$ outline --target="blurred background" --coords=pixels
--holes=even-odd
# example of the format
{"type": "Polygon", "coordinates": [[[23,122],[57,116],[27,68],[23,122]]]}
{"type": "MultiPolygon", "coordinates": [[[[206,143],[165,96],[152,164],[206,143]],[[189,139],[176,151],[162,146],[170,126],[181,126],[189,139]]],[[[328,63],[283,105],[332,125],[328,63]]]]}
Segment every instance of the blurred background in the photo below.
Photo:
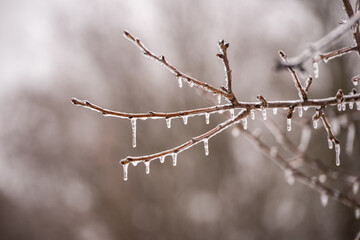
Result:
{"type": "MultiPolygon", "coordinates": [[[[168,129],[164,120],[137,121],[137,147],[133,149],[131,143],[131,124],[128,120],[101,117],[98,113],[74,106],[70,102],[71,97],[88,100],[106,108],[125,112],[174,111],[210,106],[209,102],[186,85],[179,89],[175,78],[156,62],[143,57],[139,50],[121,35],[125,29],[141,39],[151,51],[163,55],[183,72],[215,86],[224,85],[223,65],[215,56],[218,51],[217,41],[221,39],[230,42],[229,55],[234,81],[234,90],[239,101],[254,101],[259,93],[269,100],[296,99],[298,95],[288,71],[275,72],[278,49],[282,49],[290,56],[294,56],[333,28],[346,17],[341,1],[260,0],[250,1],[164,1],[81,0],[25,1],[1,0],[0,8],[0,239],[261,239],[353,239],[359,230],[359,222],[354,219],[354,210],[330,199],[327,208],[321,206],[319,194],[298,183],[291,186],[285,182],[283,172],[261,153],[243,136],[234,137],[231,128],[209,141],[210,156],[205,156],[202,144],[178,155],[178,166],[173,167],[169,157],[163,165],[156,161],[151,163],[151,173],[147,175],[143,164],[129,167],[129,180],[124,183],[119,160],[129,155],[134,156],[153,153],[174,147],[212,128],[226,118],[220,116],[211,115],[210,125],[206,125],[204,117],[190,118],[186,127],[180,118],[172,121],[172,128],[168,129]]],[[[308,96],[315,98],[334,96],[339,87],[347,94],[352,88],[351,77],[359,73],[360,66],[358,54],[351,54],[326,64],[320,64],[320,78],[315,80],[308,96]]],[[[331,167],[335,167],[335,152],[327,148],[325,129],[313,130],[308,153],[331,167]]],[[[342,169],[354,174],[359,173],[359,124],[357,121],[353,153],[342,151],[342,169]]],[[[259,112],[256,120],[248,123],[249,130],[258,132],[269,145],[275,142],[264,125],[259,112]]],[[[344,150],[346,144],[347,124],[333,120],[344,150]]],[[[296,114],[292,132],[287,134],[296,144],[300,141],[301,125],[296,114]]],[[[276,116],[268,115],[281,129],[286,130],[285,110],[276,116]]],[[[351,33],[338,46],[352,45],[351,33]]],[[[310,119],[314,111],[309,110],[302,119],[310,119]]],[[[331,116],[339,115],[333,108],[326,111],[331,116]]]]}

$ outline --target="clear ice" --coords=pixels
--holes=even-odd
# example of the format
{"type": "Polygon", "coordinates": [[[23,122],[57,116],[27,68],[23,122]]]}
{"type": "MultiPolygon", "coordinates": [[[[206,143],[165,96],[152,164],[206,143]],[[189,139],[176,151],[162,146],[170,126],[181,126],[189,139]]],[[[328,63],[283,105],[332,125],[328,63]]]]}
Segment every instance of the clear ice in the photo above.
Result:
{"type": "Polygon", "coordinates": [[[287,118],[287,131],[291,131],[291,118],[287,118]]]}
{"type": "Polygon", "coordinates": [[[206,157],[208,155],[209,155],[208,139],[206,137],[203,141],[204,143],[204,147],[206,157]]]}
{"type": "Polygon", "coordinates": [[[335,143],[335,147],[336,159],[336,166],[339,166],[340,164],[340,145],[337,143],[335,143]]]}
{"type": "Polygon", "coordinates": [[[128,177],[128,164],[123,164],[123,175],[124,181],[127,181],[128,177]]]}
{"type": "Polygon", "coordinates": [[[135,149],[136,145],[136,119],[134,118],[131,119],[132,131],[132,145],[135,149]]]}

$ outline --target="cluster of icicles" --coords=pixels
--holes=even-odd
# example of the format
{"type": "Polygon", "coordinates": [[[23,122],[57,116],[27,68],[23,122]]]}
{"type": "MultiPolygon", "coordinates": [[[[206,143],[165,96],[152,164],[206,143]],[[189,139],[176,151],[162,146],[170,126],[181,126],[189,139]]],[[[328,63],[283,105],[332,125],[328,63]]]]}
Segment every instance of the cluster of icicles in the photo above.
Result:
{"type": "MultiPolygon", "coordinates": [[[[130,161],[135,166],[140,162],[144,162],[146,169],[146,173],[149,174],[150,172],[150,162],[155,159],[159,158],[160,162],[164,163],[166,156],[172,156],[173,165],[176,166],[177,162],[177,157],[178,153],[186,149],[181,149],[180,151],[168,153],[148,160],[130,161]]],[[[329,149],[335,148],[336,158],[336,165],[339,166],[340,164],[340,145],[332,139],[328,138],[329,149]]],[[[191,117],[201,115],[205,115],[205,120],[206,124],[210,124],[210,113],[203,113],[199,114],[194,114],[181,117],[185,126],[188,122],[188,118],[191,117]]],[[[136,145],[136,122],[137,118],[130,118],[132,129],[132,145],[135,149],[136,145]]],[[[205,155],[209,155],[209,146],[208,141],[211,136],[201,140],[204,144],[205,155]]],[[[308,107],[304,106],[305,107],[296,107],[295,109],[298,113],[299,117],[303,117],[303,110],[307,111],[308,107]]],[[[225,111],[229,111],[232,120],[235,118],[235,109],[230,109],[228,110],[221,110],[217,112],[221,114],[225,111]]],[[[128,162],[127,164],[123,164],[124,176],[125,182],[128,178],[128,162]]],[[[346,108],[346,103],[342,102],[337,105],[339,111],[344,111],[346,108]]],[[[263,119],[266,120],[267,118],[267,108],[263,108],[259,110],[261,110],[263,119]]],[[[244,129],[247,129],[247,117],[244,117],[241,121],[244,129]]],[[[287,131],[291,131],[291,118],[287,118],[287,131]]],[[[166,124],[168,128],[171,128],[171,118],[165,118],[166,124]]],[[[253,121],[255,118],[255,111],[253,108],[250,112],[250,116],[253,121]]],[[[317,120],[313,120],[313,126],[315,129],[318,127],[318,123],[319,119],[315,119],[317,120]]],[[[354,102],[349,102],[348,104],[350,109],[353,109],[354,102]]],[[[276,115],[279,108],[273,108],[273,114],[276,115]]],[[[360,102],[356,102],[357,110],[360,110],[360,102]]],[[[218,100],[218,104],[221,104],[221,97],[219,94],[218,100]]],[[[120,162],[128,160],[126,158],[120,161],[120,162]]],[[[288,111],[288,108],[284,108],[284,110],[288,111]]],[[[145,120],[145,117],[140,119],[145,120]]],[[[179,86],[183,86],[180,83],[179,86]]],[[[179,117],[172,117],[177,118],[179,117]]]]}

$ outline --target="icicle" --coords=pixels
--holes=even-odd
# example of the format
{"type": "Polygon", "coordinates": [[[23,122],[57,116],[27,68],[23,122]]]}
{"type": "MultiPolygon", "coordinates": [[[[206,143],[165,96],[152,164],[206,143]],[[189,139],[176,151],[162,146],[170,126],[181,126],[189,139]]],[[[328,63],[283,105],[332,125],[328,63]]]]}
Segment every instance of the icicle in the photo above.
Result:
{"type": "Polygon", "coordinates": [[[233,120],[235,116],[234,109],[233,108],[231,109],[230,110],[231,119],[233,120]]]}
{"type": "Polygon", "coordinates": [[[353,183],[352,187],[352,191],[355,196],[358,192],[359,188],[359,181],[358,183],[357,181],[353,183]]]}
{"type": "Polygon", "coordinates": [[[318,64],[315,60],[313,63],[313,65],[314,77],[317,78],[319,77],[319,69],[318,64]]]}
{"type": "Polygon", "coordinates": [[[349,102],[349,109],[352,110],[353,108],[353,106],[354,102],[349,102]]]}
{"type": "Polygon", "coordinates": [[[303,108],[301,107],[298,108],[298,113],[299,117],[302,117],[303,115],[303,108]]]}
{"type": "Polygon", "coordinates": [[[127,181],[128,177],[128,164],[123,164],[123,175],[124,181],[127,181]]]}
{"type": "Polygon", "coordinates": [[[329,197],[326,193],[327,192],[322,192],[320,196],[321,203],[323,207],[326,207],[327,206],[329,197]]]}
{"type": "Polygon", "coordinates": [[[204,147],[206,157],[208,155],[209,155],[208,139],[206,137],[203,141],[204,143],[204,147]]]}
{"type": "Polygon", "coordinates": [[[206,120],[206,124],[209,124],[210,120],[210,114],[209,113],[205,113],[206,120]]]}
{"type": "Polygon", "coordinates": [[[166,120],[167,128],[171,128],[171,118],[166,118],[166,120]]]}
{"type": "Polygon", "coordinates": [[[320,183],[324,184],[326,182],[327,178],[328,177],[324,174],[321,174],[318,178],[320,183]]]}
{"type": "Polygon", "coordinates": [[[355,218],[358,219],[360,218],[360,208],[356,208],[355,211],[355,218]]]}
{"type": "Polygon", "coordinates": [[[254,120],[255,120],[255,111],[254,110],[250,110],[251,119],[254,120]]]}
{"type": "Polygon", "coordinates": [[[358,81],[353,81],[353,85],[356,86],[358,85],[358,81]]]}
{"type": "Polygon", "coordinates": [[[217,95],[217,102],[219,106],[221,103],[221,95],[219,95],[221,94],[217,95]]]}
{"type": "Polygon", "coordinates": [[[329,149],[332,149],[333,147],[333,142],[329,137],[328,140],[328,145],[329,149]]]}
{"type": "Polygon", "coordinates": [[[339,166],[340,164],[340,145],[337,143],[335,143],[335,147],[336,157],[336,166],[339,166]]]}
{"type": "Polygon", "coordinates": [[[183,116],[182,118],[185,125],[187,125],[188,121],[188,116],[183,116]]]}
{"type": "Polygon", "coordinates": [[[132,145],[134,149],[136,146],[136,118],[132,118],[131,120],[132,130],[132,145]]]}
{"type": "Polygon", "coordinates": [[[314,129],[317,129],[318,124],[318,120],[313,120],[313,125],[314,129]]]}
{"type": "Polygon", "coordinates": [[[133,161],[131,162],[134,167],[136,167],[136,164],[137,166],[140,161],[133,161]]]}
{"type": "Polygon", "coordinates": [[[182,88],[183,84],[182,79],[181,77],[178,77],[178,82],[179,88],[182,88]]]}
{"type": "Polygon", "coordinates": [[[343,102],[341,108],[342,106],[342,111],[345,111],[346,109],[346,104],[347,103],[343,102]]]}
{"type": "Polygon", "coordinates": [[[195,85],[194,84],[193,82],[189,82],[190,89],[191,88],[195,85]]]}
{"type": "Polygon", "coordinates": [[[243,127],[246,131],[247,127],[247,117],[246,117],[242,119],[243,127]]]}
{"type": "Polygon", "coordinates": [[[291,131],[291,118],[287,118],[287,131],[291,131]]]}
{"type": "Polygon", "coordinates": [[[150,161],[145,161],[144,163],[146,167],[146,174],[149,174],[150,172],[150,161]]]}
{"type": "Polygon", "coordinates": [[[339,103],[337,105],[337,110],[340,111],[342,110],[342,105],[343,104],[339,103]]]}
{"type": "Polygon", "coordinates": [[[285,170],[285,178],[287,182],[289,185],[293,185],[295,181],[295,179],[293,175],[293,172],[290,170],[285,170]]]}
{"type": "Polygon", "coordinates": [[[262,112],[263,120],[266,120],[267,118],[267,112],[265,107],[263,110],[262,108],[262,112]]]}
{"type": "Polygon", "coordinates": [[[177,153],[172,153],[173,165],[174,166],[178,165],[177,164],[177,153]]]}
{"type": "Polygon", "coordinates": [[[306,111],[308,110],[308,106],[304,106],[303,108],[305,112],[306,111]]]}
{"type": "Polygon", "coordinates": [[[273,114],[276,115],[277,113],[277,108],[273,108],[273,114]]]}
{"type": "Polygon", "coordinates": [[[165,159],[165,156],[161,156],[160,159],[160,163],[164,163],[165,159]]]}
{"type": "Polygon", "coordinates": [[[360,111],[360,102],[358,102],[360,101],[356,102],[357,110],[360,111]]]}

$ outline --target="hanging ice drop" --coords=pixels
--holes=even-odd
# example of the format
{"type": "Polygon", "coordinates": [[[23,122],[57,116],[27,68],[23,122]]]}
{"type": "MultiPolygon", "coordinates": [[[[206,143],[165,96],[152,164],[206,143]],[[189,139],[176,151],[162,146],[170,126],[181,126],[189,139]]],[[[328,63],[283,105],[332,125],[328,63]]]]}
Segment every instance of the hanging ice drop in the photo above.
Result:
{"type": "Polygon", "coordinates": [[[276,115],[277,113],[277,108],[273,108],[273,114],[276,115]]]}
{"type": "Polygon", "coordinates": [[[180,77],[178,77],[178,82],[179,88],[182,88],[183,82],[182,83],[182,78],[180,77]]]}
{"type": "Polygon", "coordinates": [[[132,131],[132,145],[135,149],[136,145],[136,119],[134,118],[131,119],[132,131]]]}
{"type": "Polygon", "coordinates": [[[305,112],[306,111],[308,110],[308,106],[304,106],[303,108],[305,112]]]}
{"type": "Polygon", "coordinates": [[[267,118],[267,112],[265,107],[263,110],[262,108],[262,112],[263,120],[266,120],[267,118]]]}
{"type": "Polygon", "coordinates": [[[298,109],[297,107],[299,117],[302,117],[303,115],[303,109],[304,108],[300,107],[298,109]]]}
{"type": "Polygon", "coordinates": [[[173,165],[174,166],[178,165],[177,164],[177,153],[172,153],[173,165]]]}
{"type": "Polygon", "coordinates": [[[357,181],[353,183],[352,187],[352,191],[354,195],[356,195],[359,189],[359,181],[358,183],[357,181]]]}
{"type": "Polygon", "coordinates": [[[317,129],[318,124],[318,120],[313,120],[313,125],[314,129],[317,129]]]}
{"type": "Polygon", "coordinates": [[[340,111],[342,110],[342,106],[341,103],[338,103],[337,106],[337,110],[340,111]]]}
{"type": "Polygon", "coordinates": [[[195,85],[194,84],[193,82],[189,82],[190,89],[191,88],[195,85]]]}
{"type": "Polygon", "coordinates": [[[247,127],[247,117],[245,117],[242,119],[243,127],[246,131],[247,127]]]}
{"type": "Polygon", "coordinates": [[[209,124],[210,120],[210,114],[209,113],[205,113],[206,123],[207,124],[209,124]]]}
{"type": "Polygon", "coordinates": [[[234,118],[235,114],[234,113],[234,109],[232,109],[234,108],[230,109],[230,114],[232,121],[234,118]]]}
{"type": "Polygon", "coordinates": [[[329,149],[332,149],[333,147],[333,142],[329,137],[328,140],[328,145],[329,149]]]}
{"type": "Polygon", "coordinates": [[[354,102],[349,102],[349,109],[353,110],[351,109],[353,109],[354,102]]]}
{"type": "Polygon", "coordinates": [[[336,159],[336,166],[339,166],[340,164],[340,145],[339,143],[335,143],[335,147],[336,159]]]}
{"type": "Polygon", "coordinates": [[[313,63],[313,65],[314,77],[317,78],[319,77],[319,69],[318,64],[315,60],[313,63]]]}
{"type": "Polygon", "coordinates": [[[137,166],[140,161],[132,161],[130,162],[134,165],[132,166],[137,166]]]}
{"type": "Polygon", "coordinates": [[[287,131],[291,131],[291,118],[287,118],[287,131]]]}
{"type": "Polygon", "coordinates": [[[124,181],[127,181],[128,177],[128,164],[123,164],[123,175],[124,181]]]}
{"type": "Polygon", "coordinates": [[[205,155],[207,156],[209,154],[208,139],[206,138],[203,140],[204,144],[205,155]]]}
{"type": "Polygon", "coordinates": [[[320,198],[322,206],[325,207],[327,206],[329,197],[324,191],[322,194],[321,192],[320,198]]]}
{"type": "Polygon", "coordinates": [[[183,117],[183,121],[186,126],[188,122],[188,116],[183,116],[182,119],[183,117]]]}
{"type": "Polygon", "coordinates": [[[166,120],[167,128],[171,128],[171,118],[166,118],[166,120]]]}
{"type": "Polygon", "coordinates": [[[146,167],[146,174],[149,174],[150,172],[150,161],[145,161],[144,163],[146,167]]]}
{"type": "Polygon", "coordinates": [[[221,95],[219,95],[221,94],[217,95],[217,102],[219,106],[221,103],[221,95]]]}
{"type": "Polygon", "coordinates": [[[164,163],[165,159],[165,156],[161,156],[160,159],[160,163],[164,163]]]}
{"type": "Polygon", "coordinates": [[[346,109],[346,103],[344,101],[341,106],[342,107],[342,111],[345,111],[346,109]]]}
{"type": "Polygon", "coordinates": [[[255,120],[255,111],[253,110],[250,111],[251,119],[254,120],[255,120]]]}

